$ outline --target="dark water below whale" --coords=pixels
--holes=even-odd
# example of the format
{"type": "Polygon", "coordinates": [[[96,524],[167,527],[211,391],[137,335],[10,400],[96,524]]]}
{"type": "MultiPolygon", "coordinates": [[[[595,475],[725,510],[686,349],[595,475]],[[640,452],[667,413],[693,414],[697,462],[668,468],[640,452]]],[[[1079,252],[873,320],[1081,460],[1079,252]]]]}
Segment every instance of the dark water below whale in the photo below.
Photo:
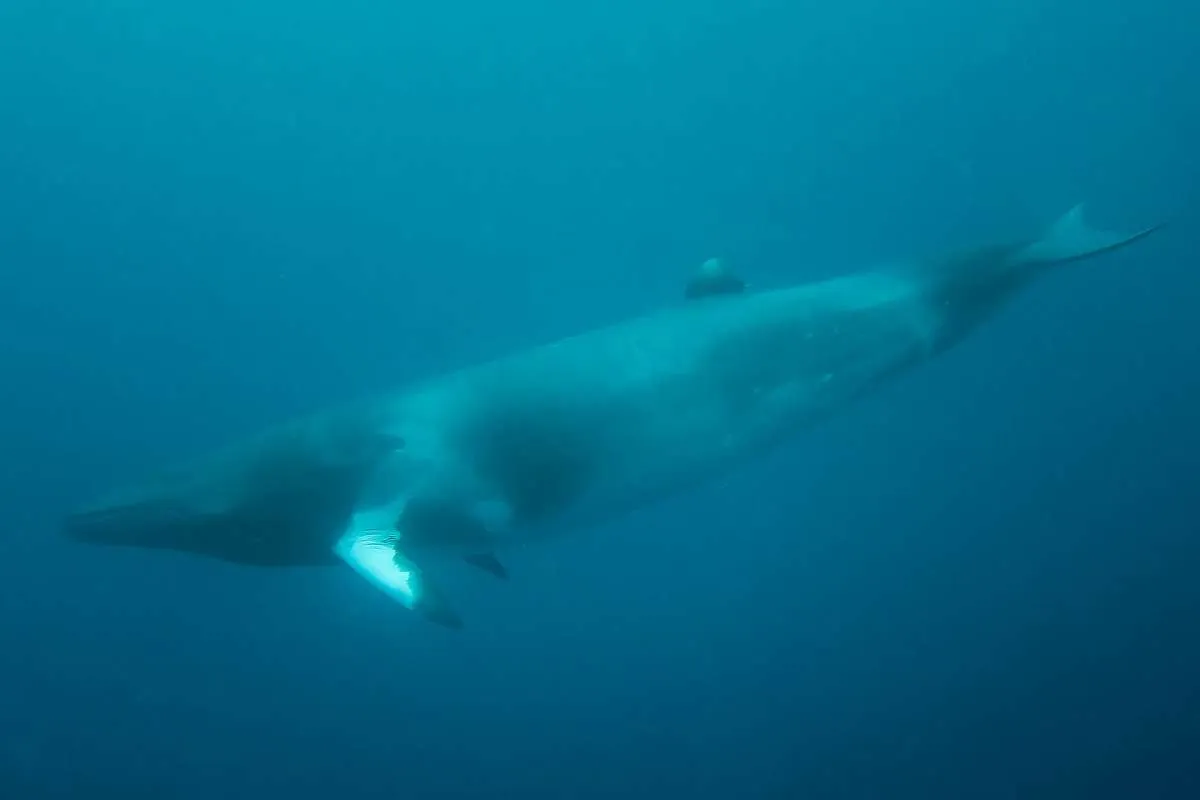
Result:
{"type": "Polygon", "coordinates": [[[518,797],[523,798],[1189,798],[1199,796],[1200,619],[1200,337],[1195,187],[1200,181],[1200,13],[1183,3],[1062,0],[799,3],[774,0],[381,3],[257,0],[79,3],[5,0],[0,18],[0,798],[518,797]],[[507,584],[465,567],[438,577],[472,614],[465,631],[453,635],[406,614],[346,569],[259,570],[171,553],[88,548],[55,535],[61,515],[89,497],[287,417],[676,301],[696,266],[720,255],[756,287],[813,279],[887,260],[1028,234],[1081,200],[1097,224],[1128,229],[1170,217],[1172,227],[1136,248],[1052,275],[964,347],[748,469],[608,527],[506,557],[507,584]]]}

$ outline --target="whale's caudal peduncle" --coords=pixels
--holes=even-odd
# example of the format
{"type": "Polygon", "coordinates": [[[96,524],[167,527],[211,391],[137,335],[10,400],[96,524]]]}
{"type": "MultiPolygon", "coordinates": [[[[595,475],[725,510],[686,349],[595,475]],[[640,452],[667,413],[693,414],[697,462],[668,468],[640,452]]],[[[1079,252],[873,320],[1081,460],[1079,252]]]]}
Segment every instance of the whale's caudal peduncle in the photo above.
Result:
{"type": "Polygon", "coordinates": [[[1078,207],[1033,239],[772,291],[751,291],[725,263],[708,260],[686,288],[687,300],[655,313],[442,376],[364,403],[295,421],[69,517],[65,532],[81,541],[179,550],[256,565],[345,563],[396,601],[441,624],[458,628],[462,621],[422,567],[436,553],[451,553],[497,578],[508,574],[494,550],[610,518],[729,468],[855,400],[961,340],[1046,268],[1119,249],[1155,230],[1118,234],[1088,228],[1078,207]]]}

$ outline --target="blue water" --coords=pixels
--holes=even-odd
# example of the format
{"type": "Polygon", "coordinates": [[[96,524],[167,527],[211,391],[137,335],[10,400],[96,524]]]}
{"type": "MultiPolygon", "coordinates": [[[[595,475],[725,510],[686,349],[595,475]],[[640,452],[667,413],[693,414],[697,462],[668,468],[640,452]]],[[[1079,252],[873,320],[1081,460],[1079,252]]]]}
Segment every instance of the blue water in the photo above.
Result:
{"type": "Polygon", "coordinates": [[[780,0],[452,0],[419,4],[373,0],[110,0],[104,3],[3,0],[0,24],[0,798],[676,798],[1191,798],[1200,796],[1200,587],[1200,329],[1195,187],[1200,179],[1200,12],[1177,0],[844,0],[826,5],[780,0]],[[508,585],[466,569],[445,576],[468,627],[455,635],[406,613],[345,569],[260,571],[171,554],[83,548],[55,535],[61,513],[101,491],[293,415],[677,301],[693,267],[719,254],[759,286],[825,277],[888,259],[1027,234],[1082,199],[1096,222],[1125,229],[1170,219],[1167,231],[1123,253],[1073,266],[1043,283],[962,348],[749,468],[617,523],[510,557],[508,585]]]}

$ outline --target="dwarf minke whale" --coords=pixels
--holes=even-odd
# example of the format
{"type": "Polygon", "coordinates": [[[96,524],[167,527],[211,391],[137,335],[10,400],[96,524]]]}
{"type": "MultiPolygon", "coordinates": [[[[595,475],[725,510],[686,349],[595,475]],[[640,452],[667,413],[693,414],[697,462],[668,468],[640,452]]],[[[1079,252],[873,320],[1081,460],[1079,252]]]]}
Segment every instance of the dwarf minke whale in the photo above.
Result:
{"type": "Polygon", "coordinates": [[[399,603],[440,624],[459,628],[462,618],[423,567],[438,552],[451,553],[500,578],[508,575],[497,554],[507,547],[604,521],[739,464],[960,342],[1013,296],[1052,267],[1117,249],[1148,235],[1155,227],[1126,234],[1088,228],[1078,206],[1038,236],[770,291],[751,291],[718,260],[707,261],[687,287],[686,300],[652,313],[290,422],[101,500],[66,517],[65,534],[82,542],[175,550],[258,566],[346,564],[399,603]]]}

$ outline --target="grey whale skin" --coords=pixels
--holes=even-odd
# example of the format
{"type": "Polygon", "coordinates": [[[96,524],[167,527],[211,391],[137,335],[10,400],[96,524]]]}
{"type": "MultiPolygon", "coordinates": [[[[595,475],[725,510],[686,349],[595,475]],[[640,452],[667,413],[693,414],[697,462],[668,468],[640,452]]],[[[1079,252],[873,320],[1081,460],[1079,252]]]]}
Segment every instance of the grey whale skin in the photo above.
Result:
{"type": "Polygon", "coordinates": [[[751,292],[716,260],[706,262],[678,305],[429,380],[411,387],[291,422],[71,514],[63,533],[82,542],[182,551],[245,564],[268,566],[347,564],[393,599],[440,625],[461,627],[461,618],[422,567],[433,554],[449,553],[501,578],[507,576],[496,551],[616,516],[728,469],[952,346],[1049,267],[1118,249],[1149,234],[1155,227],[1124,235],[1089,228],[1078,206],[1037,237],[773,291],[751,292]]]}

